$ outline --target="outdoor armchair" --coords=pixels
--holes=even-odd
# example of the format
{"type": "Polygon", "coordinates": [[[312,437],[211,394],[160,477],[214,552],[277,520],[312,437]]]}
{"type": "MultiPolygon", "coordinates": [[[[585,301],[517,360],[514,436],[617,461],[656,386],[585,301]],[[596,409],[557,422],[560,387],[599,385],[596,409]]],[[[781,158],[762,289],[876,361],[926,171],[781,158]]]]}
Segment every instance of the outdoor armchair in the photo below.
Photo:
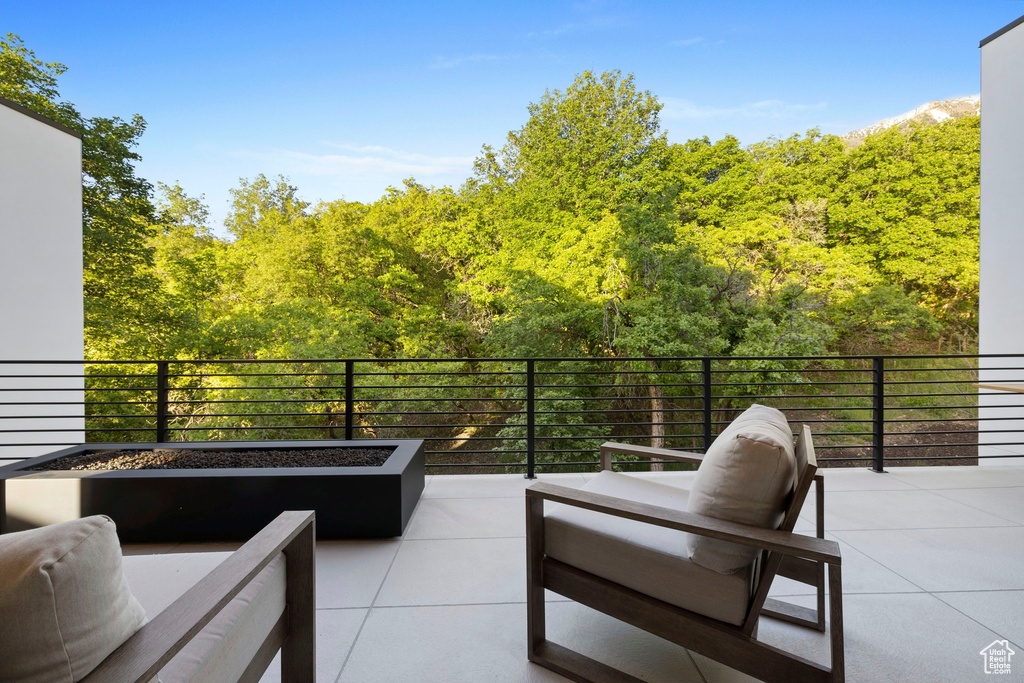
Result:
{"type": "MultiPolygon", "coordinates": [[[[0,680],[21,683],[125,683],[158,681],[204,683],[257,682],[280,650],[282,682],[313,683],[315,676],[315,635],[314,512],[284,512],[147,623],[145,610],[131,591],[122,568],[122,554],[113,521],[107,516],[97,515],[20,532],[0,535],[0,680]]],[[[146,581],[174,583],[175,578],[157,569],[146,576],[146,581]]]]}
{"type": "Polygon", "coordinates": [[[526,490],[528,650],[530,660],[577,681],[636,681],[634,677],[546,639],[544,593],[547,589],[765,681],[842,681],[844,675],[841,558],[836,542],[792,533],[801,508],[816,473],[816,463],[810,431],[804,426],[795,447],[781,412],[755,405],[723,432],[706,456],[612,444],[602,447],[602,472],[580,490],[539,482],[526,490]],[[824,565],[828,565],[831,665],[825,666],[757,640],[757,624],[763,614],[824,631],[824,565]],[[610,471],[612,454],[625,452],[700,464],[693,488],[687,490],[610,471]],[[819,587],[817,611],[766,598],[775,575],[782,575],[819,587]],[[774,422],[774,436],[762,438],[751,431],[766,419],[774,422]],[[739,505],[733,494],[746,495],[753,488],[754,503],[739,505]],[[779,462],[767,462],[761,456],[778,451],[779,462]],[[739,451],[722,455],[732,438],[739,451]],[[744,467],[753,468],[756,477],[744,480],[744,467]]]}
{"type": "Polygon", "coordinates": [[[86,678],[82,683],[149,681],[158,672],[163,683],[189,680],[258,682],[279,650],[281,654],[281,680],[285,683],[313,683],[315,676],[315,514],[311,511],[288,511],[281,514],[122,645],[86,678]]]}

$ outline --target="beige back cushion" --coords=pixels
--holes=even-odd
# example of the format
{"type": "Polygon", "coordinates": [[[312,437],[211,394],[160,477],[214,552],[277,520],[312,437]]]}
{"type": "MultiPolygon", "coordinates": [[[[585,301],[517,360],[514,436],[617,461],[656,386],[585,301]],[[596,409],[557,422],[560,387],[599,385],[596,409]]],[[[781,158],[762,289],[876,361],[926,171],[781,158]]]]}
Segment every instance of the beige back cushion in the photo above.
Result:
{"type": "MultiPolygon", "coordinates": [[[[777,528],[783,519],[786,502],[795,482],[796,464],[792,434],[785,416],[776,409],[754,404],[733,421],[716,439],[707,452],[697,472],[688,502],[687,511],[721,519],[769,528],[777,528]]],[[[759,552],[756,548],[690,534],[687,540],[687,548],[694,563],[722,573],[732,572],[751,563],[759,552]]]]}
{"type": "Polygon", "coordinates": [[[74,683],[88,674],[114,650],[139,629],[145,620],[144,610],[131,593],[122,572],[122,557],[114,523],[107,516],[94,516],[37,529],[0,535],[0,683],[74,683]]]}

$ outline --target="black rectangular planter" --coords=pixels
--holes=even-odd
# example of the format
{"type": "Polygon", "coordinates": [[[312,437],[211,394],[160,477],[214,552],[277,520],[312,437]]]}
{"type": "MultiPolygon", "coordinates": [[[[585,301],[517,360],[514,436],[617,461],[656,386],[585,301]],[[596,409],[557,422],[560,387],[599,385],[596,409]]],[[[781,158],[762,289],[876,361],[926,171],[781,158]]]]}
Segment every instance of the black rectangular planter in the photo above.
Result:
{"type": "Polygon", "coordinates": [[[423,441],[419,440],[319,440],[315,441],[197,442],[117,444],[90,443],[34,458],[0,468],[0,532],[16,531],[95,514],[106,514],[114,520],[123,542],[245,541],[284,510],[316,510],[316,538],[327,539],[394,537],[403,533],[425,485],[423,441]],[[395,448],[386,462],[380,467],[296,467],[266,468],[28,471],[32,466],[70,455],[106,450],[195,449],[224,450],[278,450],[320,448],[395,448]]]}

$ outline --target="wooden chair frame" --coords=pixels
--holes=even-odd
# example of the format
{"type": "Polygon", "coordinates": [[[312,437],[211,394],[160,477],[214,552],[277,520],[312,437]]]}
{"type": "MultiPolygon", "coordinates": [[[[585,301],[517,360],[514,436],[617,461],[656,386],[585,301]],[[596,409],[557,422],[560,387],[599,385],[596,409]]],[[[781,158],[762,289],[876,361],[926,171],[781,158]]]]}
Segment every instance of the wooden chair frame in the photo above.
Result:
{"type": "MultiPolygon", "coordinates": [[[[780,529],[767,529],[541,482],[526,489],[528,652],[529,660],[580,683],[640,680],[546,639],[544,589],[548,589],[757,678],[777,682],[843,681],[845,676],[842,607],[841,554],[837,543],[823,539],[823,480],[817,472],[810,430],[805,425],[796,444],[799,476],[780,529]],[[545,556],[544,504],[545,500],[762,549],[757,562],[750,603],[742,625],[736,626],[690,612],[545,556]],[[757,640],[759,616],[766,615],[824,631],[824,576],[828,565],[831,665],[827,667],[757,640]],[[776,574],[818,586],[818,610],[811,610],[766,597],[776,574]],[[817,482],[818,539],[792,532],[812,481],[817,482]]],[[[602,469],[610,469],[612,453],[624,453],[699,464],[702,455],[619,444],[605,444],[601,450],[602,469]]]]}
{"type": "Polygon", "coordinates": [[[278,621],[268,634],[239,680],[246,683],[257,683],[279,650],[281,654],[282,679],[283,683],[314,683],[315,672],[315,513],[311,511],[287,511],[280,515],[151,621],[146,624],[83,679],[82,683],[117,683],[155,681],[158,672],[281,552],[286,556],[286,607],[278,621]]]}

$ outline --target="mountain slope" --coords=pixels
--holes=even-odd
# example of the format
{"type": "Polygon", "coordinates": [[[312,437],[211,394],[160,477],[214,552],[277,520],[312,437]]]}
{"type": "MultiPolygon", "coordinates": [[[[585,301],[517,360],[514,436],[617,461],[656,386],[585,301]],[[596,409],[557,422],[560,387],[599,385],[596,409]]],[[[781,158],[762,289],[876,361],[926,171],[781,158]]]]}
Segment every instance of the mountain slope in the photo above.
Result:
{"type": "Polygon", "coordinates": [[[970,96],[930,102],[902,114],[882,120],[863,128],[850,132],[843,136],[843,140],[851,147],[859,145],[868,135],[882,131],[894,126],[907,127],[914,123],[925,125],[931,125],[951,119],[979,115],[981,107],[980,95],[970,96]]]}

